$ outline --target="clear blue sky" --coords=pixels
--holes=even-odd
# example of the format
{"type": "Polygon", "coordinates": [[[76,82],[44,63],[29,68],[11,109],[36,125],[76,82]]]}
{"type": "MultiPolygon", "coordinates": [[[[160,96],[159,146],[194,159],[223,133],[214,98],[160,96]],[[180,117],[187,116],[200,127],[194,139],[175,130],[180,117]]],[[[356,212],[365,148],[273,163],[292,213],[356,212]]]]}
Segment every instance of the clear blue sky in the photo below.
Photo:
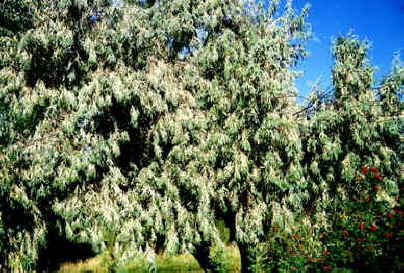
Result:
{"type": "Polygon", "coordinates": [[[311,11],[308,18],[308,22],[312,25],[312,29],[314,36],[312,40],[307,43],[307,48],[311,54],[298,68],[305,71],[304,76],[296,81],[296,86],[299,91],[299,95],[307,95],[311,86],[317,78],[321,76],[320,86],[327,87],[331,84],[330,75],[330,70],[333,62],[330,50],[331,41],[340,34],[346,35],[350,30],[361,39],[367,39],[371,42],[371,46],[368,57],[370,61],[371,65],[379,67],[375,77],[379,79],[384,75],[390,71],[393,53],[399,50],[401,51],[401,60],[404,60],[404,0],[338,0],[334,1],[326,0],[294,0],[294,6],[300,10],[308,1],[311,5],[311,11]]]}

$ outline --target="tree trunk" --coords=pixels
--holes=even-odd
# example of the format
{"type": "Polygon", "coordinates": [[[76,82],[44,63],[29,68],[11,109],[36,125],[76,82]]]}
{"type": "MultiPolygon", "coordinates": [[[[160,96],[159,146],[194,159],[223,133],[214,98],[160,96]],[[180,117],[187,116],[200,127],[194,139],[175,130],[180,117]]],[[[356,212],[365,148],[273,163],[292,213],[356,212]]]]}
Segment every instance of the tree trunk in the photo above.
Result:
{"type": "Polygon", "coordinates": [[[241,243],[238,243],[239,252],[240,252],[241,269],[241,273],[251,273],[256,272],[256,248],[252,245],[245,244],[241,243]]]}
{"type": "Polygon", "coordinates": [[[202,269],[207,273],[216,273],[220,272],[220,265],[210,257],[210,251],[211,243],[206,241],[202,241],[199,245],[195,246],[195,250],[192,254],[199,264],[202,269]]]}

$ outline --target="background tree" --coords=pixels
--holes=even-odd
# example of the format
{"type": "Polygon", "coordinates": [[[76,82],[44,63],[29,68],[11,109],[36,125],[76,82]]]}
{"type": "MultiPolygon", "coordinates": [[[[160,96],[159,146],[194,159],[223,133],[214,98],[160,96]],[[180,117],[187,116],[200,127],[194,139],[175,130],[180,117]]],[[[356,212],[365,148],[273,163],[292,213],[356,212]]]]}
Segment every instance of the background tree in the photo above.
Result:
{"type": "MultiPolygon", "coordinates": [[[[361,221],[367,225],[382,228],[383,224],[374,222],[376,215],[370,216],[372,211],[379,215],[384,214],[401,205],[400,192],[402,177],[402,139],[403,121],[401,113],[403,104],[399,97],[403,90],[402,67],[397,61],[391,74],[383,80],[377,92],[371,87],[375,84],[373,73],[374,69],[368,63],[366,57],[368,46],[366,42],[359,41],[354,35],[336,38],[333,47],[335,62],[332,72],[334,91],[333,99],[319,106],[305,127],[301,127],[304,155],[303,164],[307,178],[310,182],[310,198],[305,206],[313,224],[317,223],[318,234],[326,234],[321,239],[324,250],[337,249],[331,239],[336,233],[342,234],[341,223],[358,223],[354,230],[359,230],[361,221]],[[369,166],[376,177],[369,185],[362,181],[369,166]],[[364,206],[371,198],[375,199],[371,206],[364,206]],[[368,215],[361,216],[363,209],[368,215]],[[358,203],[362,204],[358,209],[358,203]]],[[[360,257],[341,264],[343,253],[334,253],[340,256],[339,266],[367,271],[375,269],[376,257],[386,255],[380,244],[368,258],[360,257]]]]}

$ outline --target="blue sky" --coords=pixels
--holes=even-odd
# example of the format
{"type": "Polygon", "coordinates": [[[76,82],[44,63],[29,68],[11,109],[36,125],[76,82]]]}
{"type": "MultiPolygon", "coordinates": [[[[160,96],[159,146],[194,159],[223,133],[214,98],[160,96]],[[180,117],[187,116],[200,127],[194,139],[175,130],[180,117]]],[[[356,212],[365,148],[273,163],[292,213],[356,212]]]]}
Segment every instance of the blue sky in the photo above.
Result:
{"type": "Polygon", "coordinates": [[[339,0],[335,1],[323,0],[294,0],[294,6],[300,10],[308,1],[311,5],[311,10],[307,21],[312,25],[312,30],[314,35],[313,39],[307,42],[307,48],[311,54],[298,68],[305,71],[304,76],[296,81],[296,86],[299,91],[299,95],[307,95],[312,84],[320,77],[320,86],[325,88],[331,85],[330,74],[333,60],[330,51],[331,41],[340,34],[346,35],[350,30],[361,39],[368,39],[371,43],[371,47],[369,51],[368,57],[372,66],[377,66],[378,70],[375,75],[377,80],[390,71],[394,51],[401,50],[401,60],[404,60],[404,0],[339,0]]]}

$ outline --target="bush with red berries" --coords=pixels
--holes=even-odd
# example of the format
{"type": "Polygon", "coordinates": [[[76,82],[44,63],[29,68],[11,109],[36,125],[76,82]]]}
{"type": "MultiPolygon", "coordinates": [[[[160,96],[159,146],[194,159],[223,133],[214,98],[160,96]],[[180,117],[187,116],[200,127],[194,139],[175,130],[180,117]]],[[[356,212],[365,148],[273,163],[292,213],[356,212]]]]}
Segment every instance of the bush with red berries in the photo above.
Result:
{"type": "Polygon", "coordinates": [[[400,264],[400,255],[404,254],[400,248],[403,244],[403,233],[402,229],[403,217],[402,200],[398,197],[394,198],[389,202],[384,198],[385,194],[385,189],[384,178],[377,168],[363,166],[357,179],[351,198],[348,198],[340,209],[340,213],[333,215],[333,223],[332,232],[325,235],[322,239],[323,244],[327,247],[327,253],[324,257],[326,263],[331,264],[338,268],[347,268],[362,272],[399,272],[400,264]]]}
{"type": "Polygon", "coordinates": [[[270,241],[261,254],[261,262],[267,266],[264,271],[273,272],[308,272],[312,273],[323,272],[372,272],[376,273],[389,272],[401,272],[403,252],[402,247],[403,243],[403,217],[404,211],[400,197],[403,189],[401,186],[400,194],[390,202],[386,202],[384,178],[377,168],[363,166],[353,186],[352,195],[338,209],[339,213],[329,214],[332,223],[331,230],[321,232],[317,234],[305,232],[303,227],[298,233],[287,236],[280,236],[275,240],[270,241]],[[317,243],[318,251],[313,251],[313,246],[317,243]]]}

